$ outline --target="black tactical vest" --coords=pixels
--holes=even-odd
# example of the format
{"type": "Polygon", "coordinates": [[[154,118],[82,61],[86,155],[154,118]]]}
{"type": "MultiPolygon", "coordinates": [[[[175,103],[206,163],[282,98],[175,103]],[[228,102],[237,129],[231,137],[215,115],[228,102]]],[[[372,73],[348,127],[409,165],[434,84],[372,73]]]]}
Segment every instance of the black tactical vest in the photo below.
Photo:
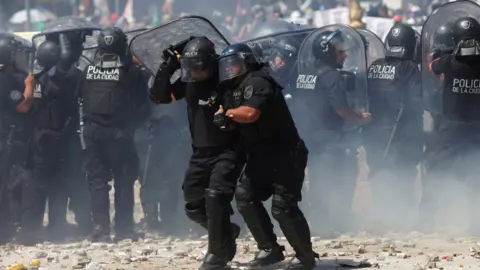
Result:
{"type": "Polygon", "coordinates": [[[128,66],[109,68],[103,68],[92,65],[88,65],[84,72],[85,78],[85,83],[82,90],[83,105],[84,113],[86,114],[115,117],[125,115],[132,111],[131,93],[132,89],[132,85],[129,79],[128,72],[129,71],[128,66]]]}

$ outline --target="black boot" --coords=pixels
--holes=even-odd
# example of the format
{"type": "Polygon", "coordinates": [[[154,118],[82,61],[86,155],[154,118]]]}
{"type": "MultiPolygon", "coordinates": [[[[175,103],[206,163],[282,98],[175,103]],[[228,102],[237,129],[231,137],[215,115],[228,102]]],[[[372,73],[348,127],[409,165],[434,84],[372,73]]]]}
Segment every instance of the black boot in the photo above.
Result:
{"type": "Polygon", "coordinates": [[[233,229],[232,225],[230,221],[231,208],[230,204],[231,196],[216,190],[207,189],[205,194],[208,223],[208,252],[200,269],[224,269],[230,259],[233,259],[236,249],[235,237],[232,229],[233,229]]]}
{"type": "Polygon", "coordinates": [[[207,216],[204,202],[203,205],[198,205],[198,208],[192,204],[188,203],[185,206],[185,208],[186,216],[191,220],[198,224],[202,227],[207,230],[208,225],[207,220],[207,216]]]}
{"type": "Polygon", "coordinates": [[[283,247],[279,246],[277,242],[277,238],[273,230],[273,225],[267,212],[261,201],[252,201],[248,202],[237,199],[237,207],[240,213],[243,217],[252,235],[256,241],[259,249],[253,261],[248,264],[254,266],[265,266],[277,263],[284,260],[283,247]]]}
{"type": "Polygon", "coordinates": [[[272,215],[279,223],[281,229],[290,245],[291,245],[296,253],[296,259],[292,260],[287,268],[288,269],[311,269],[315,268],[317,254],[313,251],[309,226],[303,214],[296,203],[285,200],[278,195],[274,195],[272,202],[272,215]]]}

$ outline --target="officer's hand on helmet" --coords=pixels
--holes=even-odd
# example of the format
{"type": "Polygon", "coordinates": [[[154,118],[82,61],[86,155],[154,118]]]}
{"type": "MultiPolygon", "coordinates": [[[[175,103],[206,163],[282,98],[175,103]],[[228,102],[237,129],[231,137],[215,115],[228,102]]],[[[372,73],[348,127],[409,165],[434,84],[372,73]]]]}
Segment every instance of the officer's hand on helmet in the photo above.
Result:
{"type": "Polygon", "coordinates": [[[361,115],[362,116],[362,120],[360,121],[362,125],[363,125],[367,124],[371,122],[371,114],[366,112],[362,112],[361,115]]]}

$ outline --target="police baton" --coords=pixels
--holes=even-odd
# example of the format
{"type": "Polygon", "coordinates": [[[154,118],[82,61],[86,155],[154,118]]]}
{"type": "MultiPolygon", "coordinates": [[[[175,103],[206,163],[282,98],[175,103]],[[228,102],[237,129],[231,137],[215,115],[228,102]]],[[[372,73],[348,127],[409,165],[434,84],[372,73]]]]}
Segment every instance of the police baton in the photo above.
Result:
{"type": "Polygon", "coordinates": [[[394,123],[392,131],[390,135],[389,140],[387,144],[386,148],[384,152],[384,157],[385,159],[388,155],[389,150],[392,142],[395,135],[398,124],[403,114],[404,104],[401,104],[401,106],[398,113],[394,123]]]}
{"type": "Polygon", "coordinates": [[[152,147],[152,144],[149,144],[148,147],[146,158],[144,172],[143,170],[143,175],[141,180],[141,184],[143,187],[146,183],[147,175],[150,159],[150,155],[152,147]]]}

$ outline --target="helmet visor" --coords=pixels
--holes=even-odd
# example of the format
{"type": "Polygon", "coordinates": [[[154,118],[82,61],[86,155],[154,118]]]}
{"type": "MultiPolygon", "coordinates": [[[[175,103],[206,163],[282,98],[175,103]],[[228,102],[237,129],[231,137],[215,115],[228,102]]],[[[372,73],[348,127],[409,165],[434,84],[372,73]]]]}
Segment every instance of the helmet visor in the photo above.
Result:
{"type": "Polygon", "coordinates": [[[207,59],[203,59],[199,57],[190,58],[180,58],[181,74],[181,80],[184,82],[196,82],[203,81],[210,76],[209,71],[209,64],[207,59]]]}
{"type": "Polygon", "coordinates": [[[229,80],[242,75],[246,73],[247,69],[243,57],[233,54],[235,55],[229,55],[220,59],[219,62],[219,78],[220,82],[224,81],[229,80]]]}

